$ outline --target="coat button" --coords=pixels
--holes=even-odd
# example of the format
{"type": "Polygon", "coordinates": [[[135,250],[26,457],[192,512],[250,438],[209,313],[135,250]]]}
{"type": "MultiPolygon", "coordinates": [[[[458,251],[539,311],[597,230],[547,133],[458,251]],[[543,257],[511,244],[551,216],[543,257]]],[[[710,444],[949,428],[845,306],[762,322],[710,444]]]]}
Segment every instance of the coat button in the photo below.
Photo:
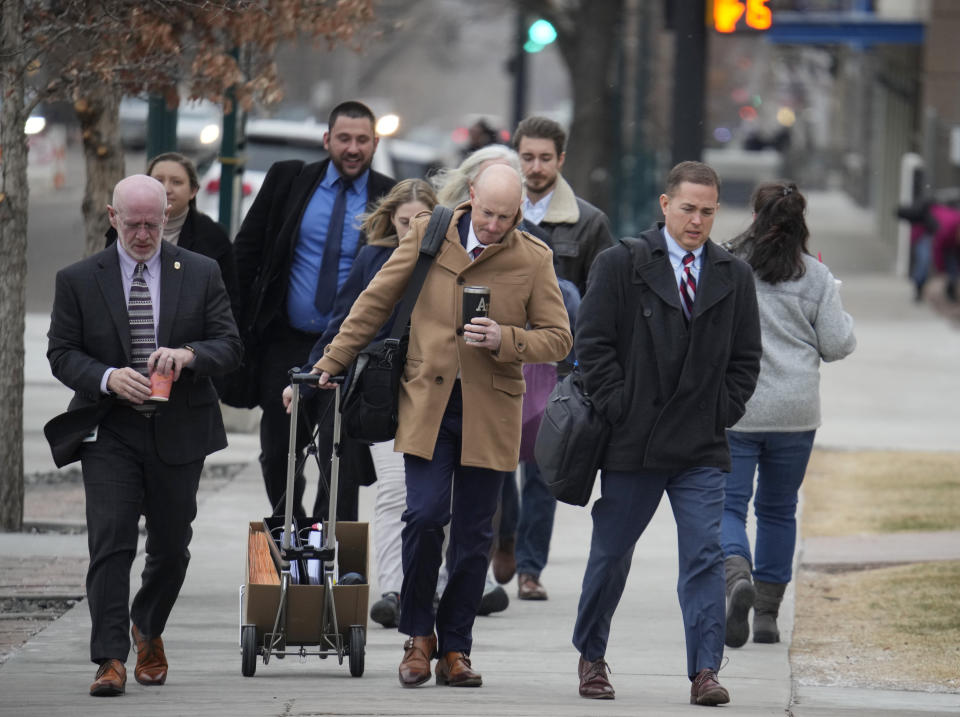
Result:
{"type": "Polygon", "coordinates": [[[462,277],[458,277],[457,282],[458,285],[462,285],[466,282],[465,281],[462,277]]]}
{"type": "Polygon", "coordinates": [[[463,335],[464,331],[462,327],[458,327],[456,330],[456,335],[461,336],[463,335]]]}
{"type": "Polygon", "coordinates": [[[439,385],[443,383],[443,378],[442,376],[438,376],[436,377],[435,378],[435,383],[439,385]]]}
{"type": "Polygon", "coordinates": [[[653,315],[652,314],[652,310],[648,308],[645,308],[643,312],[643,316],[647,318],[648,318],[653,315]]]}

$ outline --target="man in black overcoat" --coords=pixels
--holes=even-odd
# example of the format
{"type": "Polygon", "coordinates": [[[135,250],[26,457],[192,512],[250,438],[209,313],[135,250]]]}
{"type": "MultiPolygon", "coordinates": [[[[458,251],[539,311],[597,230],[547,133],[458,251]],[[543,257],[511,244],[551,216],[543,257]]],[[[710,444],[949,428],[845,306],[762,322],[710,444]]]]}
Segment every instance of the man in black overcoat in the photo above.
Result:
{"type": "Polygon", "coordinates": [[[718,206],[719,179],[713,169],[698,162],[684,162],[671,169],[660,202],[665,221],[635,239],[626,239],[597,256],[578,315],[575,348],[586,386],[596,406],[612,425],[611,438],[602,464],[601,496],[592,509],[593,533],[573,637],[579,655],[580,695],[589,698],[611,699],[614,695],[604,658],[612,619],[627,580],[635,545],[666,492],[677,523],[679,555],[678,593],[683,617],[692,704],[726,704],[730,694],[716,679],[723,655],[725,628],[725,581],[720,529],[724,498],[724,472],[731,470],[725,429],[740,420],[759,374],[761,343],[758,308],[751,268],[708,239],[718,206]]]}
{"type": "MultiPolygon", "coordinates": [[[[233,243],[241,292],[240,325],[249,360],[255,363],[256,401],[263,411],[260,426],[261,453],[260,460],[268,499],[275,515],[284,513],[289,432],[289,419],[282,402],[282,390],[289,384],[288,369],[303,365],[333,312],[333,297],[346,278],[359,247],[365,242],[357,220],[394,186],[394,180],[370,168],[378,143],[373,112],[360,102],[348,101],[333,108],[323,142],[331,157],[309,165],[297,160],[283,160],[272,165],[233,243]]],[[[328,494],[324,482],[329,476],[333,418],[330,393],[322,392],[310,406],[311,420],[298,423],[297,450],[307,445],[313,421],[319,420],[318,449],[323,473],[311,516],[327,515],[328,494]]],[[[337,515],[342,519],[356,519],[357,480],[368,482],[373,471],[367,448],[346,441],[337,515]]],[[[293,503],[294,514],[303,517],[304,479],[301,472],[296,476],[293,503]]]]}

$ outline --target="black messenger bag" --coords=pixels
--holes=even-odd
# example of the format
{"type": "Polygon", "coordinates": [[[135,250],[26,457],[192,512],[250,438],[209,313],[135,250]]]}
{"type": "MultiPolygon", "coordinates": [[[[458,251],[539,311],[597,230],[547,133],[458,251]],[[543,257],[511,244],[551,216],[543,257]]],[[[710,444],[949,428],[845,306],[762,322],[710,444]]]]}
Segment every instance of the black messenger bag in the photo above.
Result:
{"type": "Polygon", "coordinates": [[[418,260],[402,300],[389,337],[373,343],[359,353],[347,373],[347,386],[341,409],[343,429],[354,440],[369,443],[385,442],[394,439],[397,430],[399,389],[407,353],[410,317],[428,271],[442,243],[453,212],[445,207],[438,206],[434,209],[422,242],[418,260]]]}
{"type": "Polygon", "coordinates": [[[548,399],[537,437],[534,452],[541,476],[556,499],[572,505],[585,506],[590,500],[596,476],[600,468],[610,438],[611,426],[595,408],[582,386],[582,378],[578,370],[574,370],[556,385],[548,399]]]}

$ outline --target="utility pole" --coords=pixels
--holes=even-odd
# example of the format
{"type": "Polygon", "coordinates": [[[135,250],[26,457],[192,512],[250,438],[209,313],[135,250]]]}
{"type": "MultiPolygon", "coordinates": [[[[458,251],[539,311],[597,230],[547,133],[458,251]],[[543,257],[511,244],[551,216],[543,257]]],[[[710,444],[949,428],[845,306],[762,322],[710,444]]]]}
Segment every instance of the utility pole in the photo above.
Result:
{"type": "Polygon", "coordinates": [[[514,47],[514,54],[510,63],[514,76],[513,109],[513,129],[524,119],[526,112],[526,77],[527,53],[524,47],[527,35],[526,16],[522,9],[518,9],[516,15],[516,33],[514,47]]]}
{"type": "MultiPolygon", "coordinates": [[[[235,225],[239,220],[240,184],[245,157],[241,156],[239,150],[243,133],[243,114],[237,102],[235,88],[231,86],[226,92],[226,103],[230,109],[223,116],[223,132],[220,155],[221,171],[219,193],[219,208],[218,221],[229,237],[233,237],[235,225]]],[[[231,54],[239,61],[239,50],[235,48],[231,54]]]]}
{"type": "Polygon", "coordinates": [[[672,165],[687,160],[701,160],[703,150],[707,35],[706,37],[706,0],[685,0],[673,6],[675,32],[675,57],[672,111],[673,140],[672,145],[672,165]]]}
{"type": "Polygon", "coordinates": [[[160,154],[177,150],[177,110],[168,108],[165,98],[161,95],[150,95],[148,102],[147,138],[146,147],[147,161],[160,154]]]}

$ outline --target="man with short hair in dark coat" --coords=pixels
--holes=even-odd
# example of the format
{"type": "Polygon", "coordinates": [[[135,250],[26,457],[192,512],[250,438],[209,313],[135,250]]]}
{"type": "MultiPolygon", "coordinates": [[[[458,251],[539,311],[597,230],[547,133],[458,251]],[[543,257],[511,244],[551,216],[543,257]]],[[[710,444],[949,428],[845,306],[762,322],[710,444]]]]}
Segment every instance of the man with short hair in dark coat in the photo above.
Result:
{"type": "Polygon", "coordinates": [[[597,408],[612,424],[612,435],[602,464],[601,496],[592,509],[593,533],[572,641],[580,653],[580,695],[589,698],[612,699],[615,693],[608,679],[605,655],[611,621],[627,580],[635,545],[666,492],[677,523],[679,554],[678,594],[683,616],[692,704],[713,705],[729,702],[729,693],[717,680],[724,647],[725,582],[720,530],[724,498],[724,472],[731,470],[725,429],[740,420],[759,374],[761,343],[758,308],[751,268],[708,239],[718,206],[719,179],[713,169],[698,162],[684,162],[671,169],[660,202],[665,221],[635,239],[622,239],[619,245],[601,253],[594,264],[579,315],[575,345],[585,384],[597,408]]]}
{"type": "MultiPolygon", "coordinates": [[[[324,330],[333,313],[333,297],[348,275],[357,251],[365,242],[357,217],[367,211],[394,186],[396,181],[370,168],[378,143],[373,112],[359,101],[343,102],[332,110],[323,146],[331,153],[329,159],[309,164],[294,159],[273,163],[234,241],[238,280],[243,293],[238,323],[250,358],[258,360],[258,402],[263,410],[260,426],[261,453],[260,461],[268,498],[276,516],[283,513],[285,500],[289,421],[280,396],[289,382],[287,371],[302,362],[324,330]]],[[[357,479],[364,483],[373,480],[373,467],[366,447],[345,439],[343,460],[361,462],[342,471],[337,517],[346,520],[356,520],[357,479]]],[[[330,394],[320,396],[310,419],[319,420],[318,449],[324,475],[329,475],[333,423],[330,394]]],[[[326,516],[329,503],[323,474],[310,516],[326,516]]],[[[296,475],[293,508],[296,516],[305,515],[302,499],[305,483],[302,472],[296,475]]],[[[310,422],[302,421],[298,427],[297,448],[301,452],[310,440],[310,422]]]]}

